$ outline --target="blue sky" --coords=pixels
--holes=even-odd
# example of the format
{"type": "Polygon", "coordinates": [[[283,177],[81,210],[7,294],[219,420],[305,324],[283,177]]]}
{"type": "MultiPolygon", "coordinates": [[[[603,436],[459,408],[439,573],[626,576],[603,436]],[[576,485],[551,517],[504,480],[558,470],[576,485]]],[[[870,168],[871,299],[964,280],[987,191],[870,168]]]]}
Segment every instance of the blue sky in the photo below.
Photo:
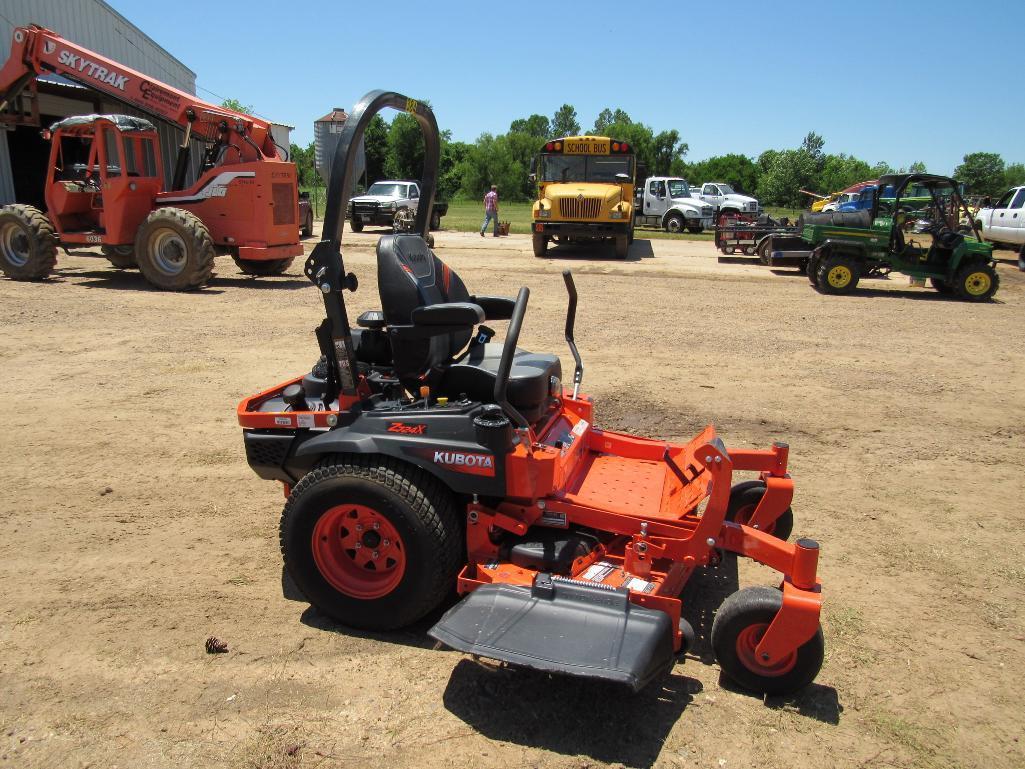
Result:
{"type": "Polygon", "coordinates": [[[114,7],[197,73],[201,97],[229,96],[254,106],[258,114],[297,126],[292,139],[302,145],[312,140],[312,122],[334,106],[349,108],[368,90],[382,87],[431,101],[439,121],[457,140],[472,141],[483,132],[505,132],[513,119],[536,112],[550,116],[563,103],[573,104],[585,131],[602,107],[620,107],[657,130],[675,128],[690,145],[689,160],[735,151],[756,157],[763,149],[795,147],[810,129],[826,137],[826,152],[849,152],[870,162],[885,161],[897,167],[922,159],[933,172],[950,173],[967,151],[994,151],[1010,162],[1025,162],[1025,101],[1021,65],[1025,27],[1025,2],[874,2],[667,2],[515,3],[382,0],[378,2],[244,2],[109,0],[114,7]]]}

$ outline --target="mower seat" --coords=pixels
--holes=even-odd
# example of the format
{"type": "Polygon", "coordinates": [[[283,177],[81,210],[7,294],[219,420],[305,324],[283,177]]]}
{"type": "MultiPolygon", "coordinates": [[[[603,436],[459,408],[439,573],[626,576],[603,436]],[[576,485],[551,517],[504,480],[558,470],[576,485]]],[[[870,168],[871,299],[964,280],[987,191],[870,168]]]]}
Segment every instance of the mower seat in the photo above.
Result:
{"type": "MultiPolygon", "coordinates": [[[[454,318],[471,315],[466,308],[475,308],[478,321],[489,319],[482,307],[475,303],[459,276],[433,253],[419,235],[397,234],[380,237],[377,247],[378,282],[382,309],[387,323],[395,374],[411,392],[416,392],[423,383],[430,386],[434,394],[453,398],[463,394],[485,403],[494,403],[494,390],[502,349],[500,344],[470,343],[473,333],[473,322],[456,320],[450,325],[458,330],[425,336],[416,324],[416,318],[422,316],[420,309],[440,305],[452,308],[454,318]]],[[[561,379],[561,365],[558,356],[532,353],[517,348],[506,393],[509,401],[530,422],[538,421],[545,412],[553,386],[552,378],[561,379]]],[[[481,301],[485,307],[499,309],[504,300],[481,301]]]]}

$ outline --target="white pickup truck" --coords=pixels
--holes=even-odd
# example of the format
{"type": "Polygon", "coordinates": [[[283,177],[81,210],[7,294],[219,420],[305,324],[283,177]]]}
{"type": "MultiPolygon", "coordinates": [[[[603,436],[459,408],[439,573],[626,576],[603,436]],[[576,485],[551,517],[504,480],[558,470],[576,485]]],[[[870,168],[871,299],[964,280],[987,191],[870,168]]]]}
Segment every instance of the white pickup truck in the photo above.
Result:
{"type": "Polygon", "coordinates": [[[1019,266],[1025,270],[1025,186],[1018,186],[1007,191],[993,207],[981,208],[975,217],[985,239],[990,242],[1015,247],[1020,253],[1019,266]]]}
{"type": "Polygon", "coordinates": [[[686,180],[678,177],[649,177],[643,185],[635,188],[634,226],[658,227],[672,233],[681,232],[685,229],[692,233],[701,233],[704,228],[713,226],[714,207],[694,197],[692,190],[686,180]]]}
{"type": "Polygon", "coordinates": [[[716,208],[716,216],[724,214],[742,214],[757,215],[761,213],[761,207],[757,199],[737,193],[729,184],[713,182],[693,188],[691,194],[716,208]]]}
{"type": "MultiPolygon", "coordinates": [[[[376,226],[393,226],[400,211],[417,211],[420,195],[419,183],[409,180],[381,180],[373,183],[364,194],[354,197],[349,202],[346,214],[353,232],[360,232],[365,225],[376,226]]],[[[435,202],[433,208],[430,224],[430,230],[439,230],[441,217],[447,214],[448,204],[435,202]]]]}

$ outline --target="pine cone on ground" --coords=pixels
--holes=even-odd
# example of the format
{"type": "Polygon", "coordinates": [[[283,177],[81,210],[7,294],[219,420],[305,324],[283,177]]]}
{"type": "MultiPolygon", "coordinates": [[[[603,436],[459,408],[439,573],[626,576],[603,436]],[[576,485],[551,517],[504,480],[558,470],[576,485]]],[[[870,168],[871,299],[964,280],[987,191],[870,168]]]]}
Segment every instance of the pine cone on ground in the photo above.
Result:
{"type": "Polygon", "coordinates": [[[224,653],[228,652],[228,644],[215,636],[209,636],[205,643],[206,652],[210,654],[224,653]]]}

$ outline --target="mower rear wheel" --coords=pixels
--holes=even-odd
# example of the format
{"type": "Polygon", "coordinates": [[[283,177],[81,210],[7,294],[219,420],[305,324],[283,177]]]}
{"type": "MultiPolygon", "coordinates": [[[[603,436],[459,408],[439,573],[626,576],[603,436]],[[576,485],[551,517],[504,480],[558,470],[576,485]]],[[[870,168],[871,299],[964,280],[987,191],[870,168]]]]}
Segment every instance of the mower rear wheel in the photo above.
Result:
{"type": "Polygon", "coordinates": [[[999,278],[993,267],[983,262],[968,263],[959,269],[954,279],[953,288],[958,297],[965,301],[980,302],[989,300],[996,292],[999,287],[999,278]]]}
{"type": "Polygon", "coordinates": [[[824,641],[821,625],[812,637],[783,659],[770,666],[761,664],[755,652],[758,643],[782,606],[782,591],[769,587],[750,587],[738,591],[729,596],[719,608],[714,619],[710,638],[712,647],[723,673],[746,689],[759,693],[773,695],[787,694],[797,691],[813,681],[821,668],[824,657],[824,641]]]}
{"type": "Polygon", "coordinates": [[[280,544],[285,566],[297,587],[319,611],[346,625],[373,630],[386,630],[408,625],[437,607],[452,589],[462,561],[461,527],[449,493],[440,483],[415,467],[381,456],[358,456],[330,459],[306,475],[293,489],[283,511],[280,526],[280,544]]]}
{"type": "Polygon", "coordinates": [[[13,280],[42,280],[48,277],[56,265],[58,239],[52,224],[43,212],[32,206],[20,204],[11,204],[0,207],[0,268],[7,277],[13,280]]]}
{"type": "Polygon", "coordinates": [[[256,276],[276,276],[285,273],[294,261],[294,257],[290,257],[278,259],[262,260],[245,259],[234,256],[233,259],[240,270],[244,273],[256,276]]]}
{"type": "Polygon", "coordinates": [[[129,269],[137,267],[135,256],[135,249],[134,245],[123,245],[119,246],[102,246],[101,251],[115,269],[129,269]]]}
{"type": "Polygon", "coordinates": [[[818,263],[816,288],[821,292],[828,294],[841,295],[851,293],[856,287],[860,278],[860,268],[857,261],[843,254],[836,254],[822,257],[818,263]]]}
{"type": "Polygon", "coordinates": [[[548,244],[548,239],[545,235],[538,233],[533,233],[532,240],[533,253],[535,257],[542,258],[546,256],[548,244]]]}
{"type": "MultiPolygon", "coordinates": [[[[726,520],[740,524],[747,525],[766,491],[765,483],[760,480],[740,482],[732,487],[726,514],[726,520]]],[[[764,527],[762,531],[784,541],[788,539],[792,532],[794,523],[793,509],[789,506],[777,519],[764,527]]]]}
{"type": "Polygon", "coordinates": [[[215,255],[215,247],[206,225],[192,212],[176,208],[160,208],[150,213],[140,226],[136,238],[136,260],[143,275],[149,283],[160,289],[177,291],[197,289],[206,283],[212,275],[215,255]]]}

